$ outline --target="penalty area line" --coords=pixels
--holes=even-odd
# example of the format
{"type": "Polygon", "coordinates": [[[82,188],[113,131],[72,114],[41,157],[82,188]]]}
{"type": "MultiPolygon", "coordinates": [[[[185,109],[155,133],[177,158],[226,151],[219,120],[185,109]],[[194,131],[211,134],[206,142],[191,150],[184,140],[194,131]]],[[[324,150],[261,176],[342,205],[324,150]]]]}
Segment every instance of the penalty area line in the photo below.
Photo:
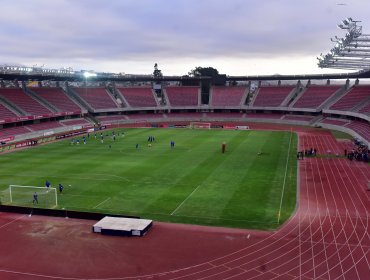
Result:
{"type": "Polygon", "coordinates": [[[97,208],[108,201],[109,199],[110,201],[111,197],[108,197],[108,198],[98,204],[94,207],[94,209],[97,208]]]}
{"type": "Polygon", "coordinates": [[[172,216],[187,200],[192,196],[201,185],[199,185],[182,201],[182,202],[170,215],[172,216]]]}

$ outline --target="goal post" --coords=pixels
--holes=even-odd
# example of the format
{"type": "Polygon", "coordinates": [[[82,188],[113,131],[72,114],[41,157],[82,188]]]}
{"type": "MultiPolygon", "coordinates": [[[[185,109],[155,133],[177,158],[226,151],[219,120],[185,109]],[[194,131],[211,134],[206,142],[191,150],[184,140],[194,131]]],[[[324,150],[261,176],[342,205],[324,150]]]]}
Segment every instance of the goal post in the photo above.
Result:
{"type": "MultiPolygon", "coordinates": [[[[33,205],[33,198],[35,191],[37,194],[38,202],[35,206],[46,208],[54,208],[58,206],[58,201],[57,192],[56,188],[48,187],[50,188],[34,186],[13,185],[9,185],[8,192],[8,199],[9,199],[8,203],[13,205],[22,206],[29,206],[33,205]]],[[[8,201],[3,201],[6,203],[8,201]]]]}
{"type": "Polygon", "coordinates": [[[207,122],[190,122],[189,128],[194,129],[211,129],[211,123],[207,122]]]}

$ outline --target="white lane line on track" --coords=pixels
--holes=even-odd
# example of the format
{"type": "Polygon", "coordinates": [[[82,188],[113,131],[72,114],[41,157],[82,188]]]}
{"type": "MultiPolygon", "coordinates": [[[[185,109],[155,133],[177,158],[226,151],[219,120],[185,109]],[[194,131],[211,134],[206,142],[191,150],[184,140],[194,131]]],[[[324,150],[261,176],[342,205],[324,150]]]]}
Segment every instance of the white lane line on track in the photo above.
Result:
{"type": "Polygon", "coordinates": [[[21,216],[5,224],[1,226],[0,225],[0,229],[4,228],[10,224],[14,223],[12,222],[16,222],[16,221],[21,219],[27,215],[22,215],[24,216],[21,216]]]}

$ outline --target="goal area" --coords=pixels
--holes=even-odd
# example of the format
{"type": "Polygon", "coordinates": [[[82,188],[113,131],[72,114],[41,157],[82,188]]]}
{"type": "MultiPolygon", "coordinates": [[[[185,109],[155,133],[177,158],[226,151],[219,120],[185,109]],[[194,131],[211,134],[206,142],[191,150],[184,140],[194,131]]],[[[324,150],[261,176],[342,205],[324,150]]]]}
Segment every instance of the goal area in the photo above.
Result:
{"type": "Polygon", "coordinates": [[[210,129],[211,127],[211,123],[207,122],[191,122],[189,126],[189,128],[194,129],[210,129]]]}
{"type": "Polygon", "coordinates": [[[2,198],[2,203],[5,204],[20,206],[24,206],[28,207],[33,206],[43,208],[54,208],[58,206],[57,189],[52,187],[46,188],[47,187],[30,186],[14,185],[10,185],[7,189],[3,191],[2,198]],[[37,202],[39,203],[34,202],[34,196],[35,192],[37,195],[37,202]]]}

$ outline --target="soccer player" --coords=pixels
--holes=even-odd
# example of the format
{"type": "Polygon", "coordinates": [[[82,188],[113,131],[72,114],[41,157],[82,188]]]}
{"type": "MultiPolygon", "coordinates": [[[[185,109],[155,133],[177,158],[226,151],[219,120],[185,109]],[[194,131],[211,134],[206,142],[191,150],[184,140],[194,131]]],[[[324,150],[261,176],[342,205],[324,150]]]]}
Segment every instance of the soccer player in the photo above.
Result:
{"type": "Polygon", "coordinates": [[[34,203],[38,204],[38,196],[37,192],[34,192],[33,197],[33,204],[36,204],[34,203]]]}
{"type": "Polygon", "coordinates": [[[59,183],[59,189],[60,195],[62,193],[63,189],[64,188],[62,184],[59,183]]]}
{"type": "Polygon", "coordinates": [[[51,183],[47,180],[46,179],[45,186],[47,190],[48,192],[51,185],[51,183]]]}
{"type": "Polygon", "coordinates": [[[136,149],[140,148],[139,147],[139,144],[136,144],[136,149]]]}

